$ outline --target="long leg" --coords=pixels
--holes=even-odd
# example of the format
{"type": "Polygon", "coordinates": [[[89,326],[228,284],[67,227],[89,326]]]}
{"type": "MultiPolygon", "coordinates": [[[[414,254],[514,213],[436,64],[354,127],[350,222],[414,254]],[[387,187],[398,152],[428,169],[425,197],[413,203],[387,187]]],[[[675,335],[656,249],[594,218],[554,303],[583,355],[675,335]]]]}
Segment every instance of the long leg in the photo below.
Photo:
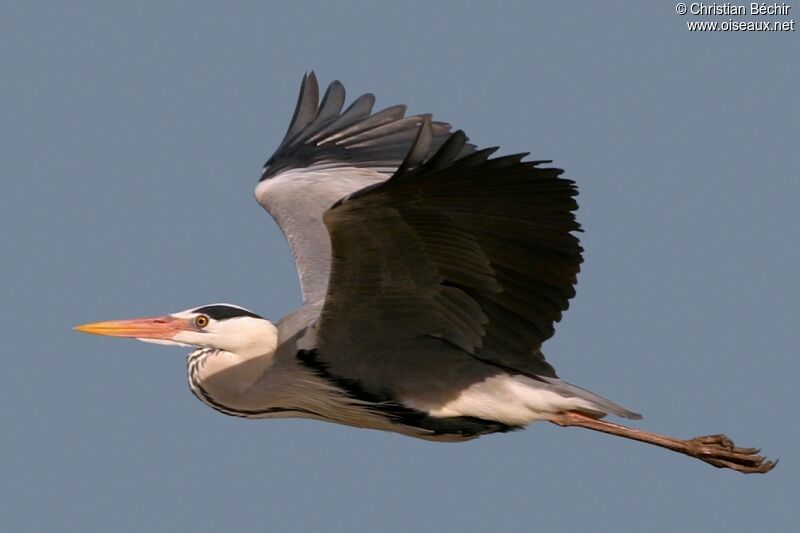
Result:
{"type": "Polygon", "coordinates": [[[632,428],[593,418],[577,412],[567,412],[558,415],[549,421],[563,427],[580,427],[639,441],[651,444],[697,458],[719,468],[728,468],[745,473],[765,473],[772,470],[778,461],[769,461],[758,454],[760,450],[755,448],[738,448],[726,435],[710,435],[684,440],[632,428]]]}

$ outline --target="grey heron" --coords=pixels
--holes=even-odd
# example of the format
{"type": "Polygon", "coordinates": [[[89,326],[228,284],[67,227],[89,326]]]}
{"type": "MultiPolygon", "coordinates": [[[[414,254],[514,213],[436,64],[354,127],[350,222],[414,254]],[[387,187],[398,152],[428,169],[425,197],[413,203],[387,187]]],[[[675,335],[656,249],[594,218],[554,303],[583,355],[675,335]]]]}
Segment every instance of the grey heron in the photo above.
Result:
{"type": "Polygon", "coordinates": [[[717,467],[762,474],[775,466],[751,448],[738,448],[722,434],[684,440],[651,433],[602,420],[607,414],[637,420],[640,414],[559,378],[540,350],[572,299],[582,257],[575,216],[577,188],[546,160],[524,161],[525,154],[492,157],[497,148],[476,149],[463,133],[426,115],[406,116],[404,105],[373,112],[374,95],[363,94],[344,110],[345,91],[340,81],[331,82],[320,103],[317,79],[312,72],[304,76],[297,104],[284,140],[264,166],[254,196],[279,225],[294,255],[302,293],[303,306],[275,323],[237,305],[211,304],[159,317],[91,323],[76,327],[82,332],[194,347],[187,364],[190,390],[205,404],[227,415],[250,418],[301,417],[387,431],[435,441],[462,441],[488,434],[519,429],[535,421],[586,428],[656,445],[700,459],[717,467]]]}

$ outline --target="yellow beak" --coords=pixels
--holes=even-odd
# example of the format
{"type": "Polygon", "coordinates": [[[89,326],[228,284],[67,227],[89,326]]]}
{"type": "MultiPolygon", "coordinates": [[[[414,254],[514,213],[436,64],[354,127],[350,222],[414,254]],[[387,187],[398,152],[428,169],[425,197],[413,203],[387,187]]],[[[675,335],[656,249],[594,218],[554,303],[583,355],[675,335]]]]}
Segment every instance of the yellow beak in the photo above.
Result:
{"type": "Polygon", "coordinates": [[[170,316],[108,321],[84,324],[74,327],[74,330],[95,335],[152,339],[170,339],[180,331],[191,329],[191,321],[187,319],[181,319],[170,316]]]}

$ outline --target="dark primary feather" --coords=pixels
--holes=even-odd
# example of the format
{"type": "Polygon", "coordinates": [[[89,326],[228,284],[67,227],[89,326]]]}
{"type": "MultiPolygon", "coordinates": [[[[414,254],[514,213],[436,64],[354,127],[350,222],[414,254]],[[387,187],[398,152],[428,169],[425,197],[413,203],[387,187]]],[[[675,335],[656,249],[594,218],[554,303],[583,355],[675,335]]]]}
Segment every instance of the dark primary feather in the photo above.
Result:
{"type": "MultiPolygon", "coordinates": [[[[311,167],[317,165],[368,168],[390,173],[394,171],[406,155],[416,136],[422,122],[428,115],[416,115],[405,117],[405,105],[396,105],[372,114],[375,98],[371,93],[358,97],[344,112],[345,90],[339,81],[332,82],[319,103],[319,89],[316,77],[312,72],[304,76],[293,116],[285,137],[277,150],[264,166],[261,180],[268,179],[287,169],[311,167]]],[[[451,126],[443,122],[432,122],[430,129],[432,137],[432,146],[437,147],[446,139],[451,126]]],[[[462,155],[471,152],[475,147],[465,143],[462,147],[462,155]]]]}
{"type": "Polygon", "coordinates": [[[431,123],[426,119],[399,171],[388,180],[353,193],[324,214],[324,220],[331,237],[333,258],[327,295],[317,328],[320,352],[335,374],[339,362],[355,369],[355,374],[368,382],[380,365],[398,363],[380,360],[388,345],[396,353],[406,346],[428,349],[429,357],[437,357],[429,338],[498,368],[535,377],[555,377],[555,372],[540,353],[541,344],[554,334],[554,325],[568,306],[580,267],[582,250],[573,232],[580,229],[574,217],[576,189],[572,181],[559,177],[563,170],[538,166],[543,162],[522,162],[522,154],[489,159],[494,149],[482,150],[460,158],[466,139],[461,131],[453,133],[431,158],[425,159],[433,148],[431,123]]]}
{"type": "MultiPolygon", "coordinates": [[[[255,192],[258,201],[273,217],[286,237],[296,264],[304,303],[317,302],[324,298],[328,280],[331,254],[329,235],[322,221],[323,213],[343,197],[362,188],[384,180],[396,171],[413,144],[421,124],[429,115],[405,116],[405,106],[398,105],[373,113],[374,97],[370,94],[362,95],[345,108],[345,90],[341,83],[335,81],[330,84],[320,103],[317,79],[313,72],[304,76],[294,113],[285,137],[273,156],[266,163],[255,192]]],[[[441,122],[432,122],[430,128],[432,136],[431,146],[440,146],[448,136],[450,126],[441,122]]],[[[464,144],[461,149],[465,155],[474,149],[472,145],[464,144]]]]}

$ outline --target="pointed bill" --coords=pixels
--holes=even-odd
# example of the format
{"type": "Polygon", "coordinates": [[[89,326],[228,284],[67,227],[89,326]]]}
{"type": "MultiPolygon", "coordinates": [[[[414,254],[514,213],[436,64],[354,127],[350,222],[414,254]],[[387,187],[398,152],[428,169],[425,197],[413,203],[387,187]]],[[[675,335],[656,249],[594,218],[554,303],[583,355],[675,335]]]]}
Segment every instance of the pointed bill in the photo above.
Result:
{"type": "Polygon", "coordinates": [[[168,315],[160,317],[105,321],[85,324],[74,327],[74,330],[95,335],[136,338],[141,339],[153,339],[170,340],[178,333],[191,328],[189,320],[177,318],[168,315]]]}

